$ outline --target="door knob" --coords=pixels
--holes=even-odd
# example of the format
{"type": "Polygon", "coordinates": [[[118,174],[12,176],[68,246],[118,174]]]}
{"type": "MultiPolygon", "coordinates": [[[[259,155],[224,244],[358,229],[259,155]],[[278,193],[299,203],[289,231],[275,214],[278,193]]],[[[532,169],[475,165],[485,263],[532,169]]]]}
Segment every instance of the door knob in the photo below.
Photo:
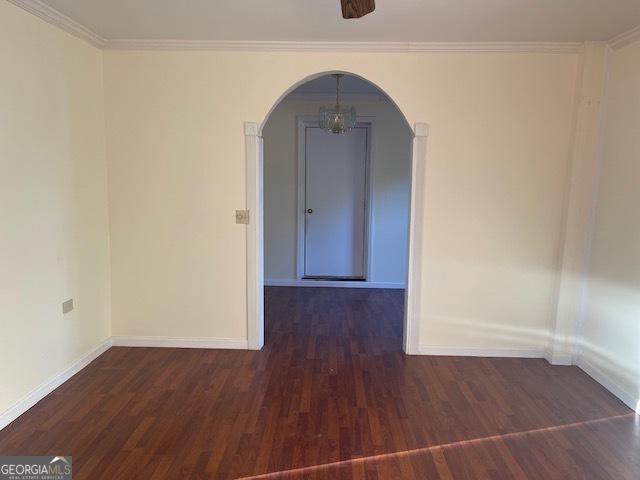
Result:
{"type": "Polygon", "coordinates": [[[313,214],[313,209],[309,208],[308,210],[307,208],[307,213],[309,214],[313,214]]]}

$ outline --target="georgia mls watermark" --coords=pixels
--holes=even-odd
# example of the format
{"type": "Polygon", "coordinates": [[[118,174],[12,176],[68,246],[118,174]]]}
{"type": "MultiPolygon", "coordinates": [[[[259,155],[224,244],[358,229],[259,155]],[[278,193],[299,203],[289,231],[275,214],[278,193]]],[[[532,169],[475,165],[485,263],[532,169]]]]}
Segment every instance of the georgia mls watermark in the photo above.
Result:
{"type": "Polygon", "coordinates": [[[0,456],[0,480],[72,480],[72,457],[54,456],[0,456]]]}

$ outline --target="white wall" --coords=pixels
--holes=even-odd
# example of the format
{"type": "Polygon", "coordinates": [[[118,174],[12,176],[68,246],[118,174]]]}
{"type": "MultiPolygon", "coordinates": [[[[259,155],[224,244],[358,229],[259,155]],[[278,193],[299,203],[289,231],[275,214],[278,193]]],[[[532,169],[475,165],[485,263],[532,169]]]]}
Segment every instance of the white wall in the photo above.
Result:
{"type": "Polygon", "coordinates": [[[592,245],[590,275],[584,320],[582,326],[582,361],[599,376],[603,375],[609,385],[629,404],[638,409],[640,400],[640,217],[638,210],[640,203],[640,41],[612,53],[606,110],[601,175],[592,245]]]}
{"type": "MultiPolygon", "coordinates": [[[[401,114],[390,101],[360,100],[347,102],[356,107],[359,116],[374,117],[376,122],[373,141],[371,205],[372,211],[371,270],[368,281],[394,285],[404,285],[406,281],[406,265],[410,186],[412,133],[401,114]]],[[[265,280],[296,280],[297,218],[297,117],[306,115],[317,116],[318,109],[327,101],[285,99],[272,113],[263,130],[264,152],[265,280]]]]}
{"type": "Polygon", "coordinates": [[[2,345],[0,352],[0,414],[110,337],[109,251],[104,123],[102,52],[2,0],[0,7],[0,326],[2,345]],[[63,317],[61,303],[72,297],[76,310],[63,317]]]}
{"type": "Polygon", "coordinates": [[[552,318],[568,160],[571,144],[579,54],[348,53],[108,51],[104,53],[113,273],[113,328],[116,335],[130,335],[246,339],[245,227],[235,224],[234,211],[245,206],[244,121],[262,122],[278,98],[296,83],[316,73],[340,70],[363,76],[381,87],[398,105],[410,123],[425,122],[431,126],[425,184],[426,196],[421,315],[421,345],[511,348],[545,348],[552,318]]]}

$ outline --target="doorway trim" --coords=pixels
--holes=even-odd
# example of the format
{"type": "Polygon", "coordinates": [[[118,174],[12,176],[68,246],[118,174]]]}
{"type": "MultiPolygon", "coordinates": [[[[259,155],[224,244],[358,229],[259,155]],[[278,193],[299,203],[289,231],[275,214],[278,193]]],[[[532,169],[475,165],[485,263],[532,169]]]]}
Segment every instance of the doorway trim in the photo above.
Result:
{"type": "MultiPolygon", "coordinates": [[[[264,345],[264,297],[263,250],[264,246],[263,223],[263,141],[258,122],[246,122],[244,126],[246,163],[246,208],[249,212],[250,221],[246,229],[246,238],[247,252],[246,261],[247,297],[247,341],[249,350],[261,350],[264,345]]],[[[409,228],[408,263],[405,296],[405,306],[403,348],[407,355],[420,355],[419,343],[421,316],[422,281],[425,199],[425,173],[427,157],[427,143],[430,127],[425,123],[415,123],[413,130],[413,143],[411,165],[410,217],[409,228]]]]}
{"type": "MultiPolygon", "coordinates": [[[[306,215],[305,211],[306,195],[306,151],[305,136],[306,128],[318,125],[318,120],[316,116],[303,115],[297,117],[296,122],[297,154],[296,227],[297,242],[296,255],[296,281],[305,281],[305,261],[306,247],[305,229],[306,215]]],[[[365,175],[365,195],[363,265],[364,280],[356,280],[347,282],[343,280],[323,279],[324,283],[333,282],[346,287],[354,283],[361,283],[365,285],[370,280],[371,268],[372,230],[372,174],[374,158],[373,153],[373,138],[375,134],[375,116],[357,116],[357,126],[367,128],[367,135],[365,175]]],[[[310,281],[320,281],[315,279],[310,281]]]]}
{"type": "MultiPolygon", "coordinates": [[[[262,127],[278,104],[292,91],[300,85],[321,76],[333,73],[343,73],[355,76],[374,84],[364,77],[351,72],[335,70],[316,73],[300,80],[287,89],[272,106],[262,123],[246,122],[244,126],[245,142],[246,208],[249,213],[249,222],[246,228],[246,289],[247,339],[248,349],[259,350],[264,346],[264,266],[263,251],[264,247],[263,202],[263,150],[262,127]]],[[[415,123],[412,127],[403,111],[394,103],[413,132],[411,168],[410,216],[407,263],[408,261],[405,295],[405,308],[403,342],[403,349],[406,354],[420,355],[419,343],[421,322],[425,319],[421,316],[423,292],[422,285],[424,257],[423,252],[425,213],[425,192],[427,149],[429,127],[428,123],[415,123]]],[[[378,87],[389,99],[393,98],[378,87]]]]}

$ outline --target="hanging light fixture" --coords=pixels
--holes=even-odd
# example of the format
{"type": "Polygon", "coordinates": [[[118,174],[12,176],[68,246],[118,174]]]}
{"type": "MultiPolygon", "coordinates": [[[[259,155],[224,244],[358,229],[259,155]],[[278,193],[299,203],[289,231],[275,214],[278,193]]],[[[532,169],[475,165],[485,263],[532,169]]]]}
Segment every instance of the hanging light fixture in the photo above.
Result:
{"type": "Polygon", "coordinates": [[[356,109],[352,107],[340,104],[340,81],[344,74],[333,74],[336,79],[336,102],[335,106],[324,106],[320,108],[319,117],[320,128],[334,134],[343,134],[354,128],[356,121],[356,109]]]}

